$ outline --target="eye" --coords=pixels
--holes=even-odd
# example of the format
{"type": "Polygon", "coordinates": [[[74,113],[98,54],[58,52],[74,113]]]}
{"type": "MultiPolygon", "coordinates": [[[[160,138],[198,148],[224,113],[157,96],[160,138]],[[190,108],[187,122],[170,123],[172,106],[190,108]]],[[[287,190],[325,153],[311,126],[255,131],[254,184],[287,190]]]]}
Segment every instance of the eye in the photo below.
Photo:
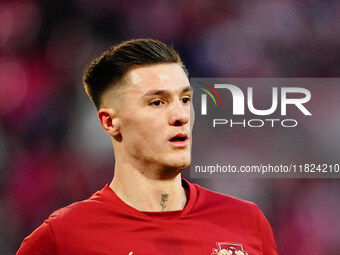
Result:
{"type": "Polygon", "coordinates": [[[161,103],[161,100],[156,100],[150,103],[152,106],[156,106],[156,107],[161,105],[162,101],[161,103]]]}
{"type": "Polygon", "coordinates": [[[188,104],[190,102],[190,98],[189,97],[185,97],[181,99],[184,104],[188,104]]]}

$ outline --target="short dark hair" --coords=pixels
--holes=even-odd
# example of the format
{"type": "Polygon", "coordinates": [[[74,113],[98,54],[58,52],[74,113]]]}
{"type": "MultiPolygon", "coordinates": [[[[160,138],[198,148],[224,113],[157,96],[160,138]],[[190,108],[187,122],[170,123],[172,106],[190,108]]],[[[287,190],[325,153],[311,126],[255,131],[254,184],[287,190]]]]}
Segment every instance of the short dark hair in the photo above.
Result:
{"type": "Polygon", "coordinates": [[[121,43],[111,47],[98,58],[93,61],[87,69],[83,77],[83,82],[85,90],[87,94],[98,110],[100,109],[102,95],[108,88],[114,85],[124,77],[128,71],[135,67],[155,64],[170,63],[176,63],[180,65],[188,77],[188,72],[181,60],[177,51],[175,51],[173,47],[153,39],[133,39],[121,43]]]}

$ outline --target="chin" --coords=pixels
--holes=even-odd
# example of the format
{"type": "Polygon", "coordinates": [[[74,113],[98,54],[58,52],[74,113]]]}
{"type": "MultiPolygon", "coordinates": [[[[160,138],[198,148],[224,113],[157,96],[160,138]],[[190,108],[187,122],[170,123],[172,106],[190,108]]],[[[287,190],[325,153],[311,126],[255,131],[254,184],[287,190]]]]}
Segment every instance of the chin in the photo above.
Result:
{"type": "Polygon", "coordinates": [[[179,173],[183,170],[190,165],[191,160],[190,153],[176,153],[171,155],[169,155],[158,162],[164,167],[162,168],[168,169],[165,171],[169,172],[170,171],[174,173],[179,173]]]}
{"type": "Polygon", "coordinates": [[[190,158],[186,159],[182,159],[182,160],[178,158],[171,162],[168,162],[168,168],[176,169],[180,172],[190,165],[190,158]]]}
{"type": "Polygon", "coordinates": [[[174,178],[180,174],[184,169],[190,165],[191,164],[186,163],[184,164],[173,164],[166,166],[165,165],[164,172],[162,174],[163,178],[170,179],[174,178]]]}

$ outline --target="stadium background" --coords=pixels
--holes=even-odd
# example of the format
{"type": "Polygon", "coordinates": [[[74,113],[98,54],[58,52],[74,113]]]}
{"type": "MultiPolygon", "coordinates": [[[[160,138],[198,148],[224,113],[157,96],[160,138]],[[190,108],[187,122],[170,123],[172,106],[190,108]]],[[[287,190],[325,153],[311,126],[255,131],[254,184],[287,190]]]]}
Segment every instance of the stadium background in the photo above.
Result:
{"type": "MultiPolygon", "coordinates": [[[[178,50],[192,77],[340,77],[340,2],[335,0],[285,1],[273,0],[245,1],[199,0],[168,1],[60,0],[41,1],[35,0],[0,1],[0,253],[4,255],[15,253],[24,237],[39,225],[54,210],[75,201],[86,198],[111,180],[113,169],[112,149],[108,138],[100,128],[95,109],[86,97],[81,84],[83,70],[89,62],[113,44],[129,38],[149,37],[173,44],[178,50]]],[[[340,208],[340,181],[336,179],[251,179],[233,180],[200,179],[192,181],[214,190],[256,202],[262,209],[273,227],[280,254],[337,254],[340,249],[340,223],[338,215],[340,208]]],[[[332,130],[332,144],[319,145],[325,153],[339,153],[339,132],[332,130]]],[[[335,100],[335,95],[324,93],[324,100],[335,100]]]]}

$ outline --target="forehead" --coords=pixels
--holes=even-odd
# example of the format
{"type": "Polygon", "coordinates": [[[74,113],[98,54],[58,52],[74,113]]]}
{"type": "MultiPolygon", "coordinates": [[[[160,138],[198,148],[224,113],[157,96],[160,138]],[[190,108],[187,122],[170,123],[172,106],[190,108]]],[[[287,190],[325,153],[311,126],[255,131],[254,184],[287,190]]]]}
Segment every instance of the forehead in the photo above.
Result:
{"type": "Polygon", "coordinates": [[[128,85],[127,90],[133,94],[140,94],[150,90],[157,89],[169,90],[171,92],[182,91],[186,87],[190,86],[189,81],[184,71],[179,65],[174,63],[175,64],[162,64],[143,66],[135,68],[129,71],[126,75],[124,80],[128,85]]]}

